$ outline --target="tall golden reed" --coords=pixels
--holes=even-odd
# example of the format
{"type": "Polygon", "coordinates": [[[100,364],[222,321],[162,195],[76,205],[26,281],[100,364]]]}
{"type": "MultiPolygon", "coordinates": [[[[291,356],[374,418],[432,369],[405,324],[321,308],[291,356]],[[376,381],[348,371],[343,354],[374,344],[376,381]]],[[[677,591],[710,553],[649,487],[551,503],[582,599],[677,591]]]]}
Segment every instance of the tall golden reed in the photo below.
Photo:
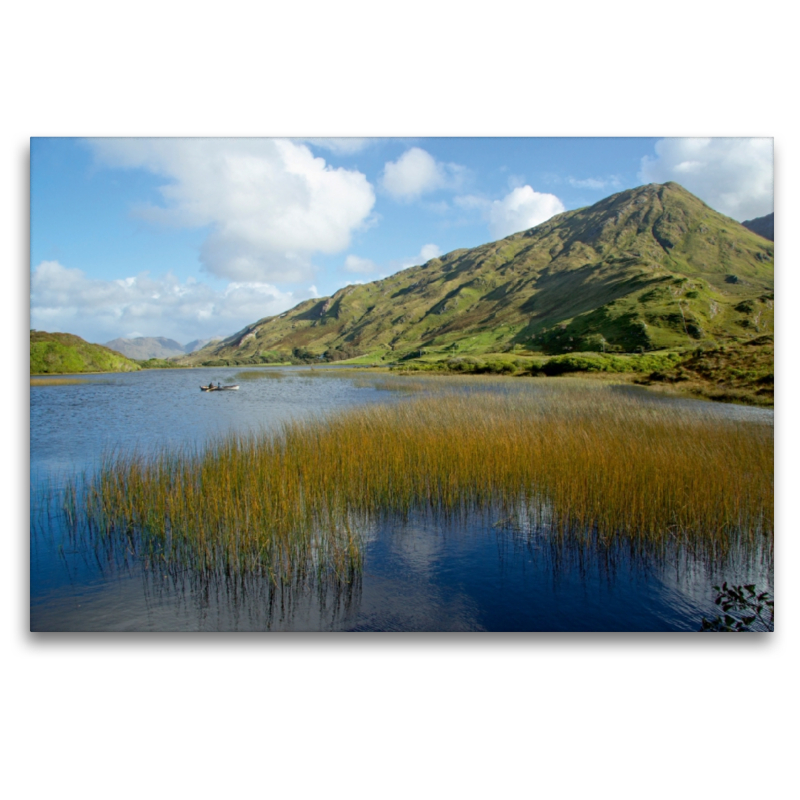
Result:
{"type": "MultiPolygon", "coordinates": [[[[152,457],[126,453],[108,457],[97,475],[86,480],[83,518],[90,530],[104,538],[122,537],[129,546],[168,563],[227,573],[261,572],[275,581],[300,574],[328,574],[344,580],[361,566],[363,530],[373,521],[424,509],[452,517],[492,508],[525,515],[554,536],[592,536],[609,542],[624,537],[636,545],[657,547],[671,541],[720,553],[732,546],[771,548],[773,527],[773,426],[688,414],[671,405],[645,402],[598,384],[539,380],[492,389],[495,384],[476,382],[474,391],[446,391],[377,406],[361,407],[321,419],[287,424],[277,433],[227,436],[200,450],[163,451],[152,457]]],[[[71,499],[70,514],[80,504],[71,499]]]]}

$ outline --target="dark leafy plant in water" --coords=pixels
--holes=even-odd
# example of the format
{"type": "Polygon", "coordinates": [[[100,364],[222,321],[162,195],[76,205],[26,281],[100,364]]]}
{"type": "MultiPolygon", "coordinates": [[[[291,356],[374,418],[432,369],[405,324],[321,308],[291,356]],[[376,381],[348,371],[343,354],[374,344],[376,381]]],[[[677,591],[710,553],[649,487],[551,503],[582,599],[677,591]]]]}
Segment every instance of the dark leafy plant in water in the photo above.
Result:
{"type": "Polygon", "coordinates": [[[726,582],[719,586],[713,587],[717,593],[715,604],[721,607],[723,614],[711,619],[703,618],[701,631],[716,632],[741,632],[774,631],[774,600],[768,592],[758,592],[754,584],[739,586],[729,586],[726,582]]]}

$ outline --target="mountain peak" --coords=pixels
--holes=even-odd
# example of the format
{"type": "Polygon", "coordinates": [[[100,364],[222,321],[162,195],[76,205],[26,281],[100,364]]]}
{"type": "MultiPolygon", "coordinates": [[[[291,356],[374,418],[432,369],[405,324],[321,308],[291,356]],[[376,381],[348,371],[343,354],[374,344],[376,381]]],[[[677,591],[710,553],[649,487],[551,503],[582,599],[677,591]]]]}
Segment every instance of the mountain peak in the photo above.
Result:
{"type": "Polygon", "coordinates": [[[210,351],[217,359],[256,363],[298,353],[333,360],[366,354],[388,361],[427,348],[447,353],[482,353],[508,350],[556,352],[587,349],[630,350],[682,346],[772,330],[773,244],[712,209],[677,183],[644,185],[617,193],[589,207],[564,212],[531,229],[469,250],[458,250],[373,283],[344,287],[331,297],[309,300],[280,316],[262,319],[210,351]]]}

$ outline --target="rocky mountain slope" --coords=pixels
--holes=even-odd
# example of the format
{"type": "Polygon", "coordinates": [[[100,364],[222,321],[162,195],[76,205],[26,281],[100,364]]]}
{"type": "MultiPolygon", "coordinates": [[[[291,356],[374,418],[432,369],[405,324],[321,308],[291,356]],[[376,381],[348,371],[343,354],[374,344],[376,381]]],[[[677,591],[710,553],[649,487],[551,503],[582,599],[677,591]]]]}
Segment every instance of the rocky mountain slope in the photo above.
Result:
{"type": "Polygon", "coordinates": [[[309,300],[278,316],[261,319],[234,335],[182,359],[186,363],[264,363],[289,356],[335,360],[364,355],[380,361],[394,361],[427,352],[472,354],[515,351],[555,354],[576,351],[628,352],[744,340],[773,331],[774,246],[771,242],[717,212],[677,184],[647,185],[615,194],[590,207],[559,214],[539,226],[470,250],[457,250],[373,283],[346,287],[327,298],[309,300]]]}
{"type": "Polygon", "coordinates": [[[750,230],[767,239],[774,242],[774,212],[768,215],[750,220],[743,221],[742,225],[750,230]]]}

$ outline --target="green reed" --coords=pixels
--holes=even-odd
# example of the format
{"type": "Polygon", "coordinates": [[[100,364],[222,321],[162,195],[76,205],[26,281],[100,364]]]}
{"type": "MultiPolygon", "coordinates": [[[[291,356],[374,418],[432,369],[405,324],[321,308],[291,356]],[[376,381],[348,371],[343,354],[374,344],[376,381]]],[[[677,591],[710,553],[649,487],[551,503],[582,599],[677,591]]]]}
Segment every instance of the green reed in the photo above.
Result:
{"type": "Polygon", "coordinates": [[[86,478],[80,505],[75,483],[66,494],[70,516],[82,508],[82,525],[101,540],[124,542],[127,549],[163,563],[228,574],[261,573],[276,581],[299,575],[331,576],[348,581],[361,567],[364,529],[376,521],[424,510],[454,518],[490,508],[519,513],[556,535],[591,536],[610,543],[623,537],[640,546],[657,547],[677,542],[718,554],[735,547],[772,548],[773,516],[773,426],[694,416],[674,407],[645,402],[594,383],[561,385],[538,379],[535,385],[502,391],[441,392],[387,404],[354,409],[312,421],[285,423],[277,433],[235,434],[214,441],[204,449],[165,450],[151,456],[120,453],[108,457],[96,475],[86,478]]]}

